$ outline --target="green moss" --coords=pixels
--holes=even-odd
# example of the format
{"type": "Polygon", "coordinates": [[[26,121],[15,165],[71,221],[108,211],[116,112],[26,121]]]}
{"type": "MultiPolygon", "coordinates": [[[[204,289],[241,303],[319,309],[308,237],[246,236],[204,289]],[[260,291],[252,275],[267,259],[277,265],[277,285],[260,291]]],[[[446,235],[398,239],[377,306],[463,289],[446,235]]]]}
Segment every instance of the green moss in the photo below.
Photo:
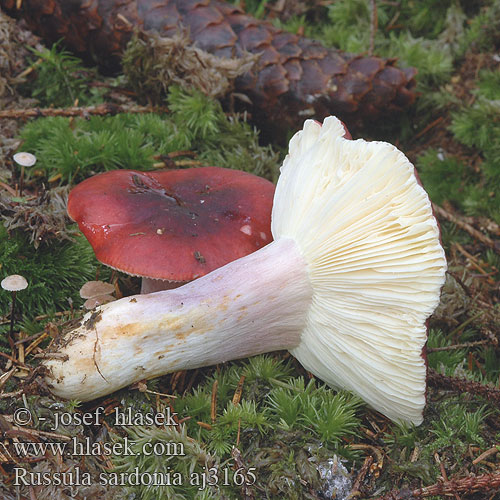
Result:
{"type": "Polygon", "coordinates": [[[317,387],[312,379],[305,388],[303,378],[294,380],[295,384],[273,389],[269,394],[269,403],[279,426],[288,431],[309,429],[319,437],[319,439],[332,445],[338,445],[342,437],[354,433],[359,426],[359,422],[356,416],[356,411],[359,407],[360,401],[352,396],[342,392],[335,393],[326,387],[317,387]]]}
{"type": "Polygon", "coordinates": [[[483,100],[470,107],[463,107],[460,111],[456,112],[452,115],[452,123],[450,128],[460,142],[470,147],[475,147],[479,149],[488,151],[497,146],[500,140],[500,122],[499,118],[500,106],[496,101],[483,100]]]}
{"type": "Polygon", "coordinates": [[[451,202],[466,213],[472,215],[486,215],[499,222],[500,218],[500,198],[498,194],[500,187],[500,170],[497,166],[500,162],[500,126],[498,101],[487,100],[480,94],[482,88],[491,93],[491,80],[498,77],[488,72],[482,81],[484,86],[478,88],[478,100],[471,106],[466,105],[453,112],[450,129],[457,140],[469,148],[478,150],[480,160],[474,170],[465,165],[464,161],[445,151],[427,150],[417,159],[417,167],[425,188],[436,203],[451,202]]]}
{"type": "Polygon", "coordinates": [[[500,5],[497,1],[487,0],[483,2],[476,2],[480,5],[480,10],[478,14],[470,20],[463,36],[460,40],[460,47],[459,54],[463,55],[467,51],[471,50],[476,52],[483,51],[494,51],[497,43],[498,45],[500,34],[500,5]]]}
{"type": "Polygon", "coordinates": [[[389,432],[385,435],[384,440],[389,449],[389,453],[393,462],[394,471],[402,472],[407,476],[416,477],[430,485],[438,479],[439,471],[434,464],[434,459],[436,452],[442,457],[446,457],[447,463],[457,466],[461,465],[464,460],[464,455],[471,444],[484,448],[487,444],[486,424],[485,419],[494,412],[486,406],[469,400],[469,396],[451,396],[439,402],[429,404],[426,413],[426,419],[420,427],[393,424],[389,432]],[[409,459],[414,453],[416,458],[409,459]]]}
{"type": "Polygon", "coordinates": [[[473,410],[469,409],[466,404],[458,404],[456,401],[449,400],[442,402],[439,406],[440,418],[432,420],[430,432],[435,438],[432,443],[434,450],[448,449],[455,453],[459,454],[464,453],[470,443],[481,446],[485,446],[485,440],[481,433],[481,431],[484,426],[484,418],[492,412],[484,405],[480,406],[473,410]]]}
{"type": "Polygon", "coordinates": [[[478,87],[478,94],[489,100],[500,100],[500,70],[492,71],[494,70],[481,70],[479,73],[479,79],[477,83],[478,87]]]}
{"type": "MultiPolygon", "coordinates": [[[[337,454],[346,458],[356,474],[362,465],[365,451],[349,449],[350,442],[375,446],[384,452],[384,466],[378,479],[368,475],[363,496],[384,494],[396,486],[414,488],[437,482],[440,471],[433,456],[437,451],[451,477],[487,471],[485,463],[471,464],[469,445],[487,449],[500,438],[496,424],[500,414],[485,398],[428,388],[428,402],[422,426],[394,425],[364,410],[358,399],[347,393],[334,391],[315,380],[303,379],[297,365],[276,355],[256,357],[199,371],[195,377],[195,388],[169,401],[185,427],[160,429],[135,426],[127,436],[136,443],[137,456],[111,456],[117,472],[132,473],[137,466],[142,474],[177,470],[183,475],[183,486],[129,486],[124,494],[139,499],[196,498],[241,498],[245,491],[234,484],[232,448],[238,446],[244,466],[254,469],[257,480],[248,490],[255,498],[290,499],[317,498],[322,488],[317,465],[337,454]],[[228,472],[229,484],[210,485],[203,490],[188,481],[191,472],[202,474],[212,467],[228,472]],[[185,444],[185,456],[145,455],[139,445],[172,442],[185,444]],[[245,376],[240,404],[231,402],[241,377],[245,376]],[[215,394],[215,418],[212,422],[212,398],[215,394]]],[[[471,68],[491,67],[498,40],[498,2],[482,1],[428,0],[377,3],[378,17],[374,54],[398,58],[398,66],[416,65],[419,96],[414,108],[375,127],[371,138],[399,141],[401,150],[420,153],[416,163],[426,189],[437,204],[452,204],[456,212],[498,218],[499,169],[500,159],[498,109],[500,72],[482,69],[471,96],[457,91],[457,82],[463,82],[465,91],[470,92],[471,68]],[[415,136],[439,116],[444,119],[426,134],[415,136]],[[434,131],[447,139],[438,144],[434,131]],[[478,49],[491,52],[478,59],[478,49]],[[443,124],[452,124],[446,137],[443,124]]],[[[41,119],[29,123],[23,131],[24,149],[37,153],[39,163],[30,171],[43,170],[47,178],[61,174],[62,183],[76,182],[101,171],[118,168],[150,169],[170,152],[190,150],[203,163],[247,170],[275,179],[278,155],[270,148],[259,145],[258,133],[245,123],[224,114],[220,105],[196,92],[186,92],[172,86],[168,96],[169,114],[125,115],[87,120],[41,119]]],[[[79,305],[78,290],[83,281],[95,276],[98,265],[83,237],[72,242],[44,241],[36,252],[25,235],[15,230],[8,240],[4,230],[0,235],[0,259],[2,273],[18,272],[28,277],[31,287],[18,295],[24,318],[15,325],[28,334],[38,333],[44,325],[31,316],[68,308],[67,296],[79,305]]],[[[462,254],[449,253],[453,242],[460,242],[495,280],[500,261],[494,250],[480,252],[482,244],[449,222],[441,221],[442,237],[450,258],[450,271],[463,282],[468,301],[431,322],[428,346],[434,347],[479,340],[498,330],[498,307],[493,306],[482,316],[476,318],[481,302],[490,300],[488,280],[475,277],[462,254]],[[460,330],[456,328],[472,317],[475,321],[460,330]]],[[[339,0],[324,6],[315,5],[284,21],[272,21],[295,33],[298,28],[330,45],[357,52],[369,50],[371,25],[370,0],[339,0]]],[[[63,105],[92,102],[100,96],[86,92],[89,74],[77,61],[54,52],[51,64],[44,60],[37,66],[37,96],[44,105],[63,105]]],[[[429,365],[436,370],[498,385],[500,371],[498,347],[487,345],[428,353],[429,365]],[[474,362],[470,371],[467,358],[470,354],[474,362]]],[[[129,388],[117,392],[114,397],[142,414],[153,410],[162,400],[129,388]]],[[[267,0],[250,0],[244,3],[247,10],[262,18],[276,2],[267,0]]],[[[169,393],[169,376],[148,382],[148,388],[169,393]]],[[[51,423],[53,399],[42,409],[30,400],[30,406],[51,423]]],[[[0,306],[7,312],[11,296],[0,291],[0,306]]],[[[37,174],[28,179],[26,192],[43,180],[37,174]]],[[[3,413],[12,413],[15,402],[2,401],[3,413]]],[[[13,377],[4,388],[6,392],[20,388],[13,377]]],[[[73,401],[63,409],[72,411],[79,402],[73,401]]]]}
{"type": "Polygon", "coordinates": [[[174,87],[169,94],[169,105],[172,112],[168,114],[122,114],[110,117],[93,117],[89,119],[43,118],[28,123],[22,131],[23,149],[33,153],[39,158],[32,170],[44,170],[48,177],[60,175],[64,182],[77,182],[96,173],[119,168],[150,170],[160,157],[174,151],[193,150],[205,164],[245,170],[272,179],[277,175],[277,156],[270,146],[261,147],[258,142],[258,133],[246,123],[226,117],[219,103],[208,98],[196,91],[186,92],[174,87]]]}
{"type": "MultiPolygon", "coordinates": [[[[181,426],[176,427],[168,426],[162,429],[152,427],[134,426],[127,429],[127,435],[133,454],[118,454],[113,457],[114,470],[106,477],[109,484],[121,477],[124,481],[125,489],[142,500],[158,500],[183,499],[204,500],[219,498],[214,494],[215,489],[212,484],[201,488],[202,485],[191,484],[192,478],[206,476],[214,477],[218,471],[219,465],[215,458],[209,455],[198,442],[188,437],[185,427],[181,426]],[[143,482],[151,478],[152,484],[135,485],[130,479],[138,470],[143,482]],[[155,485],[153,481],[155,475],[164,475],[158,480],[164,484],[155,485]]],[[[123,438],[115,437],[116,442],[124,442],[123,438]]]]}
{"type": "MultiPolygon", "coordinates": [[[[94,278],[99,265],[89,244],[83,237],[75,238],[74,242],[60,242],[52,241],[50,247],[41,246],[36,250],[29,242],[27,236],[21,233],[15,232],[8,237],[4,228],[0,228],[0,258],[2,275],[19,274],[25,276],[29,283],[28,288],[17,295],[17,299],[25,317],[32,318],[37,315],[69,309],[71,305],[70,300],[76,308],[83,302],[77,292],[85,282],[94,278]]],[[[10,304],[10,293],[0,289],[0,310],[7,311],[10,304]]]]}
{"type": "MultiPolygon", "coordinates": [[[[466,349],[452,349],[443,351],[429,352],[427,356],[428,360],[429,366],[439,372],[448,375],[453,375],[457,367],[461,366],[463,364],[466,357],[466,349]]],[[[429,349],[449,346],[452,344],[451,340],[447,339],[446,338],[441,330],[430,329],[428,341],[427,345],[429,349]]]]}
{"type": "Polygon", "coordinates": [[[480,165],[480,171],[481,175],[475,183],[467,186],[463,202],[464,210],[468,213],[474,215],[485,214],[500,223],[500,198],[498,194],[500,187],[500,170],[498,166],[500,162],[500,125],[499,114],[500,110],[499,101],[486,99],[482,93],[482,89],[488,96],[493,91],[491,87],[491,80],[499,77],[495,74],[488,73],[483,76],[482,83],[477,90],[478,98],[475,104],[471,106],[464,106],[452,114],[452,122],[450,128],[458,141],[471,148],[476,148],[480,152],[482,161],[480,165]]]}
{"type": "Polygon", "coordinates": [[[403,66],[412,66],[418,69],[418,81],[420,88],[424,85],[434,85],[442,83],[448,80],[451,75],[453,67],[453,60],[448,51],[444,50],[439,44],[427,39],[413,37],[410,33],[405,32],[397,35],[392,32],[388,39],[388,46],[384,51],[385,57],[397,57],[403,66]]]}
{"type": "MultiPolygon", "coordinates": [[[[303,378],[292,376],[290,364],[272,356],[258,356],[246,361],[226,364],[205,379],[204,383],[170,403],[180,419],[186,419],[181,431],[189,436],[191,444],[184,458],[171,460],[166,464],[153,457],[116,458],[117,470],[133,471],[138,464],[143,472],[163,471],[167,465],[185,475],[189,471],[200,471],[204,463],[219,463],[221,468],[229,467],[229,485],[220,484],[208,490],[218,499],[223,493],[237,499],[241,490],[234,483],[231,455],[234,446],[241,450],[243,463],[256,473],[258,488],[269,489],[270,499],[275,494],[284,494],[288,498],[296,498],[291,494],[302,489],[289,481],[281,481],[284,476],[294,481],[304,478],[312,484],[319,485],[318,464],[336,454],[353,458],[354,454],[345,445],[345,439],[357,435],[360,423],[359,417],[360,401],[348,393],[334,391],[312,380],[305,386],[303,378]],[[237,405],[232,402],[236,386],[244,374],[243,396],[237,405]],[[216,395],[216,419],[211,421],[212,395],[216,395]]],[[[134,429],[129,435],[134,441],[172,440],[186,443],[185,438],[170,430],[160,435],[159,430],[143,428],[138,436],[134,429]]],[[[185,484],[183,488],[161,490],[160,498],[170,498],[167,494],[184,494],[188,498],[198,498],[196,490],[185,484]]],[[[137,392],[131,401],[127,395],[127,404],[138,404],[135,398],[139,397],[137,392]]],[[[148,488],[144,488],[140,495],[148,495],[148,488]]]]}
{"type": "Polygon", "coordinates": [[[96,75],[96,70],[85,68],[82,61],[67,51],[60,48],[59,43],[55,43],[50,49],[33,50],[36,59],[32,65],[35,76],[25,87],[24,91],[39,101],[41,106],[48,107],[62,107],[75,105],[76,99],[81,106],[101,101],[100,92],[91,88],[90,83],[96,75]]]}
{"type": "MultiPolygon", "coordinates": [[[[500,354],[492,347],[488,347],[480,350],[477,356],[483,371],[478,371],[481,376],[481,382],[493,384],[497,387],[500,387],[500,354]]],[[[496,326],[500,326],[497,322],[496,326]]]]}
{"type": "Polygon", "coordinates": [[[442,151],[438,151],[434,149],[429,149],[417,159],[417,169],[422,180],[424,186],[432,200],[437,203],[441,204],[446,201],[456,204],[460,204],[463,200],[465,187],[468,181],[472,179],[473,175],[462,161],[442,151]]]}
{"type": "Polygon", "coordinates": [[[243,8],[245,12],[257,18],[261,18],[265,14],[266,8],[269,3],[273,3],[272,1],[270,2],[267,0],[244,0],[246,1],[238,0],[229,0],[229,4],[230,3],[237,5],[243,8]]]}

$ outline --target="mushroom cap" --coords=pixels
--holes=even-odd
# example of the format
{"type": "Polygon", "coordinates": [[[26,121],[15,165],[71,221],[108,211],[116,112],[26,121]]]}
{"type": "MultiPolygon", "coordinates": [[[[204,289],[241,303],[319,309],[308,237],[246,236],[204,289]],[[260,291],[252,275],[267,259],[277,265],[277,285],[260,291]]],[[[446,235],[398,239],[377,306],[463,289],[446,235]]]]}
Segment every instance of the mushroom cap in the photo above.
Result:
{"type": "Polygon", "coordinates": [[[99,174],[82,182],[71,191],[68,201],[68,213],[90,242],[98,259],[105,264],[132,275],[174,281],[190,281],[266,245],[271,242],[270,217],[275,187],[270,181],[245,172],[215,167],[202,167],[189,169],[149,172],[118,170],[99,174]]]}
{"type": "Polygon", "coordinates": [[[426,392],[426,361],[423,352],[427,337],[426,320],[439,303],[440,291],[445,279],[446,261],[437,222],[433,215],[431,203],[415,174],[414,167],[402,153],[389,143],[346,139],[344,126],[337,118],[329,117],[321,125],[311,120],[290,140],[289,153],[283,164],[273,205],[272,230],[275,239],[289,237],[295,240],[306,262],[313,295],[301,341],[291,352],[306,368],[330,385],[354,391],[373,407],[393,420],[422,423],[426,392]]]}
{"type": "Polygon", "coordinates": [[[96,307],[116,300],[116,298],[108,294],[103,294],[97,296],[88,298],[85,302],[84,301],[83,307],[88,310],[93,309],[96,307]]]}
{"type": "Polygon", "coordinates": [[[79,292],[81,298],[88,299],[102,295],[106,295],[111,294],[115,292],[115,288],[112,284],[96,280],[86,282],[81,288],[79,292]]]}
{"type": "Polygon", "coordinates": [[[32,166],[36,163],[37,159],[36,159],[35,155],[32,154],[27,152],[20,152],[13,155],[13,158],[19,165],[27,167],[32,166]]]}
{"type": "Polygon", "coordinates": [[[11,291],[19,291],[27,288],[28,284],[27,280],[23,276],[15,274],[8,276],[1,281],[0,285],[4,290],[11,291]]]}

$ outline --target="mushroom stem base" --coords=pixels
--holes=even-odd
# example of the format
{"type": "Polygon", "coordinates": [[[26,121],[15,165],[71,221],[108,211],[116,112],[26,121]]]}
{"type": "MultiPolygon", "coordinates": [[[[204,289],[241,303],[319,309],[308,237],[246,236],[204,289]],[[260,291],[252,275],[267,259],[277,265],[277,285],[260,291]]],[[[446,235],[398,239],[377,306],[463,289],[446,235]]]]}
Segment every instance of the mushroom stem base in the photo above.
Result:
{"type": "Polygon", "coordinates": [[[235,261],[177,289],[130,297],[102,306],[84,317],[81,325],[64,336],[56,350],[56,356],[44,363],[48,369],[47,382],[54,394],[67,399],[91,400],[141,380],[180,370],[196,368],[281,349],[292,349],[299,344],[312,294],[305,262],[293,240],[284,238],[273,242],[261,250],[235,261]]]}

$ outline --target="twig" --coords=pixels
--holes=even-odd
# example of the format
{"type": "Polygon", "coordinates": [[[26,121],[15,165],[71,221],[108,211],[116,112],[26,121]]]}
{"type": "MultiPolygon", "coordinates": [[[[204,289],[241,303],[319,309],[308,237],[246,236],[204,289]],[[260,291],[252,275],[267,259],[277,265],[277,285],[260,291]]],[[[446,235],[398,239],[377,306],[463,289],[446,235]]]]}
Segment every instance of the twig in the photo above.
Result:
{"type": "Polygon", "coordinates": [[[443,116],[440,116],[432,122],[426,126],[412,138],[411,142],[415,141],[416,140],[424,135],[431,129],[440,123],[444,120],[443,116]]]}
{"type": "Polygon", "coordinates": [[[485,277],[487,277],[487,281],[494,286],[496,282],[491,278],[489,273],[482,268],[475,257],[464,249],[460,243],[456,242],[454,244],[461,254],[465,256],[468,260],[471,266],[478,271],[485,277]]]}
{"type": "Polygon", "coordinates": [[[25,353],[26,357],[28,355],[44,341],[49,336],[45,331],[43,334],[36,339],[26,348],[25,353]]]}
{"type": "Polygon", "coordinates": [[[196,377],[199,371],[198,369],[194,370],[193,370],[192,374],[189,380],[187,385],[184,389],[183,393],[183,397],[190,391],[194,383],[196,377]]]}
{"type": "Polygon", "coordinates": [[[482,345],[493,343],[492,338],[483,340],[471,342],[440,347],[431,348],[427,348],[427,353],[437,352],[444,351],[459,349],[464,348],[470,348],[482,345]]]}
{"type": "Polygon", "coordinates": [[[487,492],[500,488],[500,471],[490,474],[485,474],[478,476],[470,476],[458,479],[452,479],[447,481],[439,482],[433,485],[415,490],[412,493],[413,496],[422,497],[460,493],[487,492]]]}
{"type": "Polygon", "coordinates": [[[168,112],[168,109],[164,107],[138,106],[137,105],[129,106],[120,105],[109,103],[100,104],[100,105],[85,107],[49,108],[9,109],[0,111],[0,119],[22,119],[44,117],[54,117],[58,116],[71,117],[81,117],[86,118],[91,115],[114,115],[120,113],[141,113],[164,112],[168,112]]]}
{"type": "MultiPolygon", "coordinates": [[[[9,437],[21,434],[26,434],[30,436],[50,438],[54,438],[63,441],[70,441],[72,438],[68,436],[57,433],[39,430],[31,428],[13,426],[11,430],[5,432],[4,434],[9,437]]],[[[13,421],[12,416],[4,416],[8,422],[13,421]]]]}
{"type": "Polygon", "coordinates": [[[484,313],[484,311],[480,311],[480,312],[473,316],[469,318],[458,326],[453,330],[450,333],[446,334],[445,339],[447,340],[452,338],[456,335],[461,331],[465,329],[465,327],[472,323],[476,320],[480,318],[484,313]]]}
{"type": "Polygon", "coordinates": [[[438,217],[443,218],[455,224],[456,226],[470,234],[472,237],[478,240],[485,245],[492,249],[497,253],[500,254],[500,246],[498,242],[496,242],[466,222],[461,218],[449,212],[443,208],[433,203],[432,205],[435,213],[438,217]]]}
{"type": "Polygon", "coordinates": [[[16,397],[22,394],[23,392],[22,390],[18,390],[18,391],[6,393],[0,393],[0,399],[4,399],[14,397],[16,397]]]}
{"type": "Polygon", "coordinates": [[[34,318],[37,322],[38,321],[49,318],[53,316],[58,317],[67,315],[71,315],[73,311],[69,310],[65,310],[67,311],[59,311],[51,314],[47,314],[39,315],[34,318]]]}
{"type": "Polygon", "coordinates": [[[14,374],[16,370],[16,368],[13,368],[8,371],[4,372],[0,377],[0,388],[1,390],[8,381],[14,374]]]}
{"type": "Polygon", "coordinates": [[[211,425],[201,421],[197,421],[196,423],[201,427],[208,430],[212,430],[212,426],[211,425]]]}
{"type": "Polygon", "coordinates": [[[14,357],[0,351],[0,356],[3,357],[4,357],[11,361],[15,364],[22,367],[23,368],[25,368],[29,370],[32,368],[21,362],[14,357]]]}
{"type": "Polygon", "coordinates": [[[185,371],[178,371],[172,374],[171,383],[171,392],[175,392],[176,387],[178,384],[181,377],[185,376],[185,371]]]}
{"type": "Polygon", "coordinates": [[[441,388],[461,392],[467,392],[473,394],[478,394],[500,405],[500,389],[462,378],[452,377],[441,374],[430,368],[428,370],[427,379],[428,383],[441,388]]]}
{"type": "Polygon", "coordinates": [[[376,456],[378,464],[382,464],[379,468],[382,468],[383,464],[384,460],[382,451],[378,448],[376,446],[364,444],[351,444],[348,449],[361,450],[362,450],[368,453],[371,452],[376,456]]]}
{"type": "Polygon", "coordinates": [[[500,445],[497,445],[487,450],[480,455],[475,459],[471,462],[475,465],[479,463],[484,460],[490,456],[500,452],[500,445]]]}
{"type": "Polygon", "coordinates": [[[172,160],[171,162],[158,162],[153,164],[153,168],[158,169],[167,168],[190,167],[194,167],[206,165],[207,164],[203,162],[198,160],[191,160],[185,159],[187,160],[180,160],[176,161],[172,160]]]}
{"type": "MultiPolygon", "coordinates": [[[[449,481],[444,465],[438,453],[436,451],[434,454],[434,458],[436,462],[439,466],[441,474],[441,478],[446,482],[449,481]]],[[[461,500],[457,492],[454,491],[453,494],[454,495],[456,500],[461,500]]]]}
{"type": "Polygon", "coordinates": [[[143,392],[150,394],[151,394],[162,397],[174,398],[174,399],[178,397],[178,396],[173,395],[159,392],[148,389],[145,389],[143,392]]]}
{"type": "Polygon", "coordinates": [[[11,187],[5,183],[0,181],[0,187],[1,187],[7,191],[13,196],[17,196],[17,194],[15,190],[11,187]]]}
{"type": "Polygon", "coordinates": [[[477,476],[472,475],[457,479],[454,478],[447,481],[441,481],[433,485],[411,491],[412,490],[393,490],[384,496],[378,497],[372,500],[397,500],[403,498],[419,498],[439,495],[448,496],[460,493],[470,494],[476,492],[495,492],[500,486],[500,470],[490,474],[485,474],[477,476]]]}
{"type": "Polygon", "coordinates": [[[16,343],[13,344],[17,345],[26,343],[39,337],[45,333],[46,332],[43,331],[39,332],[30,336],[22,338],[14,342],[16,343]]]}
{"type": "Polygon", "coordinates": [[[350,497],[352,498],[361,494],[360,489],[362,481],[363,482],[373,463],[374,458],[370,455],[367,456],[353,485],[352,490],[350,497]]]}

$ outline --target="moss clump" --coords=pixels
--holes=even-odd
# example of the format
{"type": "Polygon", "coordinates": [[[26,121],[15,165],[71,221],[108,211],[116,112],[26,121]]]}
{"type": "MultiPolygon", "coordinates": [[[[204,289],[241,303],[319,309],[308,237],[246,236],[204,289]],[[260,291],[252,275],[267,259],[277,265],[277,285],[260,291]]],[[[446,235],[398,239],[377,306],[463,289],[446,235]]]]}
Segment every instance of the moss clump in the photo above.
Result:
{"type": "MultiPolygon", "coordinates": [[[[186,456],[169,458],[168,464],[162,457],[155,456],[116,457],[112,460],[120,471],[133,471],[138,465],[142,472],[164,471],[167,466],[182,473],[185,479],[193,471],[201,473],[215,467],[220,480],[206,491],[215,498],[238,498],[241,493],[238,474],[239,464],[233,465],[235,447],[242,451],[238,459],[255,477],[247,476],[247,487],[256,494],[282,495],[286,498],[300,498],[301,481],[307,481],[311,488],[319,489],[321,485],[318,465],[336,454],[352,458],[356,456],[346,445],[346,440],[357,434],[360,423],[358,415],[360,403],[356,397],[342,392],[338,393],[312,380],[306,385],[303,378],[291,376],[292,366],[282,360],[268,356],[258,356],[242,363],[235,362],[223,366],[192,391],[170,402],[171,407],[184,423],[166,431],[149,428],[140,429],[139,438],[135,429],[131,430],[134,438],[148,442],[163,440],[185,443],[186,456]],[[240,380],[244,380],[241,400],[232,402],[240,380]]],[[[200,492],[185,481],[182,487],[161,489],[155,498],[199,498],[200,492]]],[[[140,498],[149,499],[148,488],[143,488],[140,498]]],[[[132,397],[126,394],[127,401],[132,397]]]]}
{"type": "Polygon", "coordinates": [[[221,58],[202,50],[194,45],[190,40],[187,32],[180,32],[171,37],[162,37],[152,32],[136,31],[127,46],[122,58],[123,71],[127,79],[136,92],[140,99],[159,104],[171,85],[176,85],[187,90],[199,90],[205,95],[215,98],[223,97],[232,90],[234,79],[250,70],[259,56],[244,53],[240,58],[221,58]]]}
{"type": "Polygon", "coordinates": [[[32,65],[34,76],[24,87],[23,91],[37,99],[42,107],[62,107],[75,105],[76,100],[82,105],[100,102],[99,90],[93,90],[90,84],[92,80],[96,75],[96,71],[85,67],[80,59],[60,47],[59,43],[55,43],[50,49],[32,50],[36,58],[32,65]]]}
{"type": "MultiPolygon", "coordinates": [[[[78,293],[81,286],[87,281],[95,277],[98,264],[91,247],[83,237],[77,237],[74,242],[64,241],[51,241],[50,246],[43,245],[36,249],[29,243],[29,236],[17,231],[11,233],[8,238],[5,228],[0,227],[0,258],[2,275],[19,274],[26,277],[29,283],[28,288],[18,295],[17,299],[26,317],[32,318],[36,316],[70,308],[71,304],[78,306],[82,301],[78,293]]],[[[12,298],[8,292],[0,289],[0,310],[7,312],[12,298]]]]}
{"type": "Polygon", "coordinates": [[[465,164],[463,160],[455,156],[455,152],[437,151],[430,148],[420,156],[417,163],[423,182],[431,197],[438,203],[449,201],[469,215],[485,215],[500,223],[500,170],[498,166],[500,162],[500,108],[498,99],[500,94],[496,85],[500,80],[500,71],[482,71],[473,93],[476,97],[473,104],[460,105],[451,115],[450,129],[456,141],[477,152],[473,168],[465,164]]]}
{"type": "MultiPolygon", "coordinates": [[[[466,349],[454,349],[452,350],[448,350],[431,352],[427,354],[429,366],[441,373],[449,375],[453,375],[458,367],[462,367],[466,356],[466,349]]],[[[431,349],[449,346],[453,343],[451,340],[446,338],[441,330],[430,329],[427,347],[431,349]]]]}
{"type": "Polygon", "coordinates": [[[432,465],[435,459],[436,453],[446,461],[446,466],[456,466],[462,463],[468,447],[472,442],[481,448],[487,446],[485,430],[487,426],[485,418],[499,412],[488,409],[486,405],[470,400],[468,396],[453,396],[437,403],[430,404],[426,412],[427,416],[427,424],[419,427],[393,424],[389,432],[385,434],[384,441],[392,461],[394,470],[404,473],[408,480],[411,476],[427,483],[432,483],[438,480],[439,469],[432,465]]]}
{"type": "Polygon", "coordinates": [[[78,182],[96,173],[119,168],[151,170],[158,160],[172,152],[192,150],[203,163],[224,167],[245,170],[274,180],[277,170],[277,155],[270,146],[261,147],[258,142],[258,133],[247,124],[234,118],[228,120],[219,103],[208,98],[197,91],[187,92],[173,86],[170,90],[168,100],[171,114],[122,114],[110,117],[93,117],[89,119],[43,118],[27,123],[21,134],[24,141],[23,149],[34,153],[39,160],[33,170],[43,170],[48,177],[60,177],[63,182],[78,182]]]}
{"type": "Polygon", "coordinates": [[[475,175],[461,160],[447,154],[446,152],[430,148],[423,153],[418,159],[417,168],[431,199],[436,203],[440,204],[447,202],[459,205],[462,201],[464,196],[464,191],[470,180],[474,179],[475,175]]]}
{"type": "MultiPolygon", "coordinates": [[[[158,500],[183,499],[204,500],[220,498],[214,493],[216,492],[220,466],[217,460],[209,454],[205,450],[199,443],[188,436],[184,425],[175,426],[167,426],[163,429],[152,427],[135,426],[127,429],[127,436],[131,443],[130,448],[134,454],[121,454],[113,457],[114,469],[104,476],[105,480],[111,485],[116,481],[141,500],[158,500]],[[149,483],[135,485],[133,479],[136,472],[143,482],[149,483]],[[197,476],[201,482],[196,484],[197,476]],[[154,448],[157,453],[150,453],[154,448]],[[157,450],[165,450],[164,454],[157,450]]],[[[116,441],[124,442],[123,438],[115,437],[116,441]]]]}

